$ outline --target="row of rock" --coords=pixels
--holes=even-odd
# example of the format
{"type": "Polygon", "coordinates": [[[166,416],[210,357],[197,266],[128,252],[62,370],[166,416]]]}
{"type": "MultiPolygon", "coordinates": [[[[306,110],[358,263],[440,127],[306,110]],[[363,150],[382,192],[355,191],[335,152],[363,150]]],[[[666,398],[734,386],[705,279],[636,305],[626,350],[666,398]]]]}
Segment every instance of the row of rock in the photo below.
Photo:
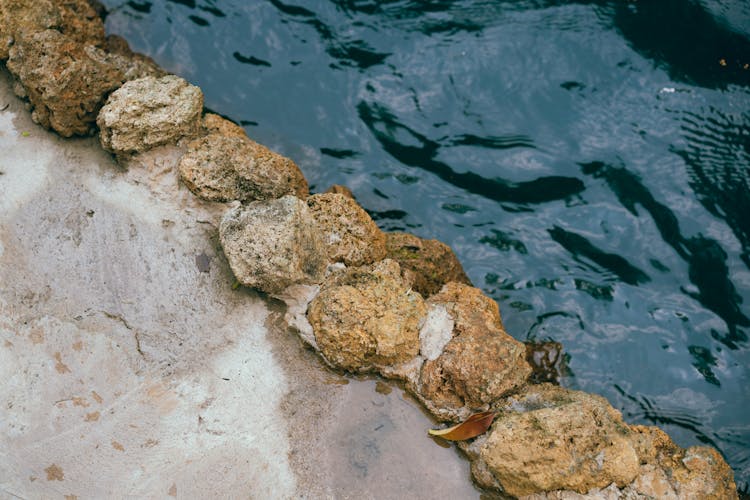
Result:
{"type": "Polygon", "coordinates": [[[457,422],[476,411],[492,409],[499,415],[487,434],[461,445],[472,461],[472,472],[479,485],[511,495],[539,498],[619,497],[638,498],[736,498],[731,470],[715,450],[705,447],[679,448],[657,427],[628,426],[604,398],[547,384],[529,384],[532,368],[526,360],[526,347],[505,332],[497,304],[470,283],[451,249],[442,243],[403,233],[383,233],[344,187],[310,196],[307,181],[294,162],[251,140],[239,126],[219,116],[203,113],[203,92],[177,76],[167,75],[147,57],[132,53],[122,38],[105,37],[97,3],[84,0],[0,0],[0,55],[16,79],[16,93],[28,99],[35,121],[65,136],[87,134],[98,128],[101,145],[125,165],[130,157],[165,144],[180,144],[183,153],[176,167],[186,188],[208,202],[230,202],[220,225],[220,241],[237,281],[287,301],[289,321],[331,366],[351,372],[369,372],[400,380],[439,420],[457,422]]]}

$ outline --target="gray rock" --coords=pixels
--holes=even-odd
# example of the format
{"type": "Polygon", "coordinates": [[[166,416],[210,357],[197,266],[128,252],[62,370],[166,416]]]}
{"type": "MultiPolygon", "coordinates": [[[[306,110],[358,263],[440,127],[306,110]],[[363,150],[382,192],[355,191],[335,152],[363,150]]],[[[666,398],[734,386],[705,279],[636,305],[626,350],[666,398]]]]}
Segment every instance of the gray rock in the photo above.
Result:
{"type": "Polygon", "coordinates": [[[7,66],[23,89],[17,87],[18,95],[28,98],[33,109],[33,120],[46,128],[52,128],[65,138],[74,135],[87,135],[93,131],[97,115],[107,95],[122,84],[124,76],[119,69],[103,60],[103,51],[92,46],[85,46],[53,29],[48,29],[29,36],[19,37],[11,48],[7,66]]]}
{"type": "Polygon", "coordinates": [[[218,133],[211,133],[206,136],[192,141],[188,145],[188,150],[181,160],[179,166],[180,176],[187,187],[197,196],[212,201],[226,201],[235,200],[248,201],[272,199],[287,195],[293,195],[303,198],[308,194],[308,185],[302,173],[293,161],[270,150],[266,147],[236,133],[225,135],[218,133]]]}
{"type": "Polygon", "coordinates": [[[325,248],[320,232],[306,204],[294,196],[289,195],[278,199],[267,201],[258,201],[232,209],[225,214],[220,225],[220,240],[229,263],[238,281],[247,286],[269,293],[277,293],[292,285],[320,283],[324,276],[327,263],[325,248]]]}
{"type": "Polygon", "coordinates": [[[199,88],[174,75],[169,75],[159,78],[147,77],[130,81],[111,94],[98,116],[97,123],[100,129],[100,140],[103,148],[120,156],[143,152],[158,146],[176,142],[183,138],[197,135],[200,128],[203,103],[203,94],[199,88]]]}

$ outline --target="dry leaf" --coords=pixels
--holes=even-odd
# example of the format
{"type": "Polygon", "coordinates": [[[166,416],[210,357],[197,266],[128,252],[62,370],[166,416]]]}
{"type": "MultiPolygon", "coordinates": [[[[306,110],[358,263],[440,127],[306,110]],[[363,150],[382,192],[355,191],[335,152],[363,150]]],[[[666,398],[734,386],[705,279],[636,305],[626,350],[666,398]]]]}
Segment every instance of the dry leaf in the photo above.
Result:
{"type": "Polygon", "coordinates": [[[466,440],[483,434],[491,425],[496,413],[491,411],[477,413],[472,415],[463,422],[451,427],[444,429],[431,429],[427,432],[431,435],[441,437],[442,439],[454,441],[466,440]]]}

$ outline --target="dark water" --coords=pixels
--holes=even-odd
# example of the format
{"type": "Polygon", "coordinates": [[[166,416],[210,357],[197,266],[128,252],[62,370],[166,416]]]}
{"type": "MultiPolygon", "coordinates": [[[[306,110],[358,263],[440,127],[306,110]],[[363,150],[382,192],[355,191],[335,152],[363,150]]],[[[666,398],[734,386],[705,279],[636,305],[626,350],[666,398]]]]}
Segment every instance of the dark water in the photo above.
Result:
{"type": "Polygon", "coordinates": [[[508,331],[518,338],[562,341],[570,357],[571,374],[563,384],[604,395],[632,422],[661,425],[680,445],[707,444],[717,447],[735,469],[740,486],[750,482],[750,104],[750,2],[739,0],[580,1],[398,0],[221,0],[109,1],[108,28],[205,90],[207,107],[242,122],[251,137],[295,159],[316,191],[335,183],[347,184],[384,230],[406,230],[452,244],[473,282],[499,301],[508,331]]]}

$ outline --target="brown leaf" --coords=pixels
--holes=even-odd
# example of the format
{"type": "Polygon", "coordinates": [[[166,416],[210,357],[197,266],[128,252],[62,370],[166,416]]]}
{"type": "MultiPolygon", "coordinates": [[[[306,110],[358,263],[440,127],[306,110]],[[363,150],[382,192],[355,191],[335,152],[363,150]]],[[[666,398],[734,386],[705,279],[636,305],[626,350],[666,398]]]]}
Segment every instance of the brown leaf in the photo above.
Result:
{"type": "Polygon", "coordinates": [[[451,427],[444,429],[431,429],[427,432],[431,435],[441,437],[442,439],[454,441],[466,440],[483,434],[491,425],[496,413],[491,411],[487,411],[474,414],[463,422],[451,427]]]}

